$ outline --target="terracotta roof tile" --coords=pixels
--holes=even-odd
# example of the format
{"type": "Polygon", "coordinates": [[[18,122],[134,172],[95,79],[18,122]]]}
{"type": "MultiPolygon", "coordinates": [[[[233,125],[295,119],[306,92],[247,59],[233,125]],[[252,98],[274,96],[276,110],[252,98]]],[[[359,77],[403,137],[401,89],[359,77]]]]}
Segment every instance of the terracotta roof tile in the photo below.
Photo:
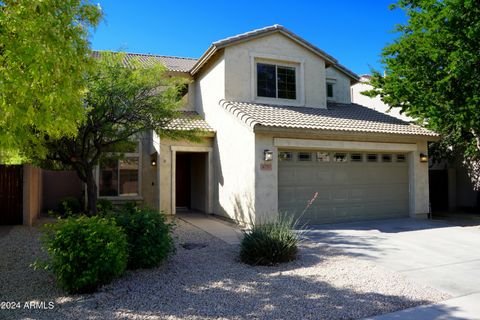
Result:
{"type": "Polygon", "coordinates": [[[320,108],[285,106],[281,106],[221,100],[220,105],[235,115],[242,121],[253,128],[258,125],[268,127],[307,129],[342,131],[361,132],[382,133],[425,136],[430,136],[435,137],[437,134],[420,126],[409,123],[379,112],[357,104],[339,104],[333,103],[329,104],[327,108],[320,108]]]}
{"type": "Polygon", "coordinates": [[[175,130],[198,130],[206,132],[215,132],[215,130],[211,128],[205,120],[201,118],[199,114],[194,111],[183,111],[180,117],[170,122],[168,129],[175,130]]]}

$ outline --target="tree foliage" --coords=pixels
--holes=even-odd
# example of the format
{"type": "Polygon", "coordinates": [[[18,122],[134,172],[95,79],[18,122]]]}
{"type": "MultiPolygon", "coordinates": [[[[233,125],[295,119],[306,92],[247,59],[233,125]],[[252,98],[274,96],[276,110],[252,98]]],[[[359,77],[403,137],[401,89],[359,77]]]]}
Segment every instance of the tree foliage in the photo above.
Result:
{"type": "Polygon", "coordinates": [[[186,82],[182,79],[168,76],[164,67],[157,63],[152,63],[147,66],[137,61],[130,61],[128,67],[124,64],[125,54],[119,53],[104,52],[96,59],[94,71],[87,80],[87,93],[85,97],[84,104],[87,111],[86,120],[80,125],[77,136],[69,136],[58,139],[50,138],[44,142],[47,152],[46,160],[37,159],[42,167],[50,167],[74,169],[81,180],[87,184],[88,206],[90,214],[96,213],[97,189],[93,173],[95,166],[99,164],[106,152],[120,154],[132,146],[130,140],[140,138],[147,130],[154,130],[161,137],[197,140],[197,131],[180,131],[172,129],[172,121],[180,115],[178,109],[184,101],[179,100],[179,92],[186,82]]]}
{"type": "MultiPolygon", "coordinates": [[[[86,0],[5,0],[0,2],[0,149],[18,151],[22,151],[23,147],[39,137],[47,135],[55,139],[64,135],[75,136],[78,125],[82,122],[84,116],[83,99],[85,92],[84,76],[91,65],[91,58],[89,53],[88,30],[98,24],[101,18],[101,10],[86,0]]],[[[2,154],[7,157],[9,152],[2,154]]]]}
{"type": "Polygon", "coordinates": [[[442,135],[441,145],[443,153],[449,150],[465,153],[471,160],[480,156],[480,3],[476,0],[401,0],[392,8],[401,8],[408,16],[408,23],[396,27],[399,36],[394,42],[383,49],[382,59],[385,69],[385,76],[376,70],[371,80],[374,89],[365,93],[370,96],[380,95],[383,101],[392,107],[398,107],[404,112],[442,135]]]}

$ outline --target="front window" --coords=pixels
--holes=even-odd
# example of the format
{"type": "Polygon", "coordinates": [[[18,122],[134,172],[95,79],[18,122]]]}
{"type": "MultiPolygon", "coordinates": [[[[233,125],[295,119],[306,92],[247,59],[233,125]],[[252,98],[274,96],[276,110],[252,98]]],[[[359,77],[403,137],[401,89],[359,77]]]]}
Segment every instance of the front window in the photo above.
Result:
{"type": "Polygon", "coordinates": [[[116,158],[105,159],[101,163],[99,169],[99,196],[113,197],[122,196],[135,196],[139,195],[139,185],[140,161],[138,149],[134,152],[125,154],[120,159],[116,158]]]}
{"type": "Polygon", "coordinates": [[[296,98],[296,72],[295,67],[282,66],[262,63],[257,63],[257,96],[260,97],[275,98],[295,100],[296,98]]]}

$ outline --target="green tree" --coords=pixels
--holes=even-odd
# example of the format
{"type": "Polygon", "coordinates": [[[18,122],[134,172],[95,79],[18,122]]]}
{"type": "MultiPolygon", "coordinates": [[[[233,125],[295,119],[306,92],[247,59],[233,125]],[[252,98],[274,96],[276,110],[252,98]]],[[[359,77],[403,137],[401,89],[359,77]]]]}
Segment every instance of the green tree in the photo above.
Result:
{"type": "Polygon", "coordinates": [[[154,130],[161,137],[166,137],[172,139],[181,139],[198,140],[198,133],[195,129],[190,131],[174,130],[173,122],[180,114],[178,109],[183,103],[179,96],[186,83],[184,79],[166,76],[164,67],[152,60],[148,65],[135,60],[129,62],[129,68],[124,65],[125,54],[119,53],[103,52],[95,62],[95,72],[91,73],[87,82],[87,92],[84,102],[87,111],[86,120],[79,126],[78,135],[53,139],[49,138],[44,144],[47,149],[47,156],[45,160],[37,159],[43,167],[67,169],[74,169],[81,180],[85,183],[87,188],[88,212],[92,215],[96,213],[97,193],[97,187],[94,177],[94,168],[109,155],[113,153],[120,157],[122,152],[127,151],[132,145],[131,141],[140,138],[147,130],[154,130]]]}
{"type": "Polygon", "coordinates": [[[403,9],[408,18],[407,24],[396,26],[399,36],[395,41],[384,48],[382,54],[382,61],[385,68],[385,76],[374,70],[371,82],[375,89],[364,93],[370,96],[380,95],[383,101],[392,107],[400,108],[405,113],[442,135],[442,139],[437,146],[444,156],[447,151],[464,154],[471,163],[476,161],[480,154],[480,2],[475,0],[401,0],[391,8],[403,9]]]}
{"type": "Polygon", "coordinates": [[[46,135],[55,138],[65,135],[74,137],[78,126],[84,119],[83,99],[85,92],[85,75],[91,64],[91,58],[89,53],[88,30],[98,24],[101,18],[101,9],[85,0],[2,0],[0,4],[0,149],[7,150],[2,154],[5,157],[23,149],[25,145],[33,142],[36,138],[46,135]]]}

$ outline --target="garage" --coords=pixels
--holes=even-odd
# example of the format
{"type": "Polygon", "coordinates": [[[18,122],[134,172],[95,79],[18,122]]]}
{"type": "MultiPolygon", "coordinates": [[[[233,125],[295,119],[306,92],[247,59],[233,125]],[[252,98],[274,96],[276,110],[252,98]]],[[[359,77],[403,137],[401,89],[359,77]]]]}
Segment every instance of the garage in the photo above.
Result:
{"type": "Polygon", "coordinates": [[[279,150],[278,163],[278,203],[279,211],[288,215],[292,215],[300,219],[301,223],[312,224],[337,223],[341,222],[404,217],[409,217],[409,187],[408,158],[406,153],[388,153],[374,152],[307,150],[279,150]],[[309,209],[303,212],[309,201],[316,195],[317,197],[309,209]]]}

